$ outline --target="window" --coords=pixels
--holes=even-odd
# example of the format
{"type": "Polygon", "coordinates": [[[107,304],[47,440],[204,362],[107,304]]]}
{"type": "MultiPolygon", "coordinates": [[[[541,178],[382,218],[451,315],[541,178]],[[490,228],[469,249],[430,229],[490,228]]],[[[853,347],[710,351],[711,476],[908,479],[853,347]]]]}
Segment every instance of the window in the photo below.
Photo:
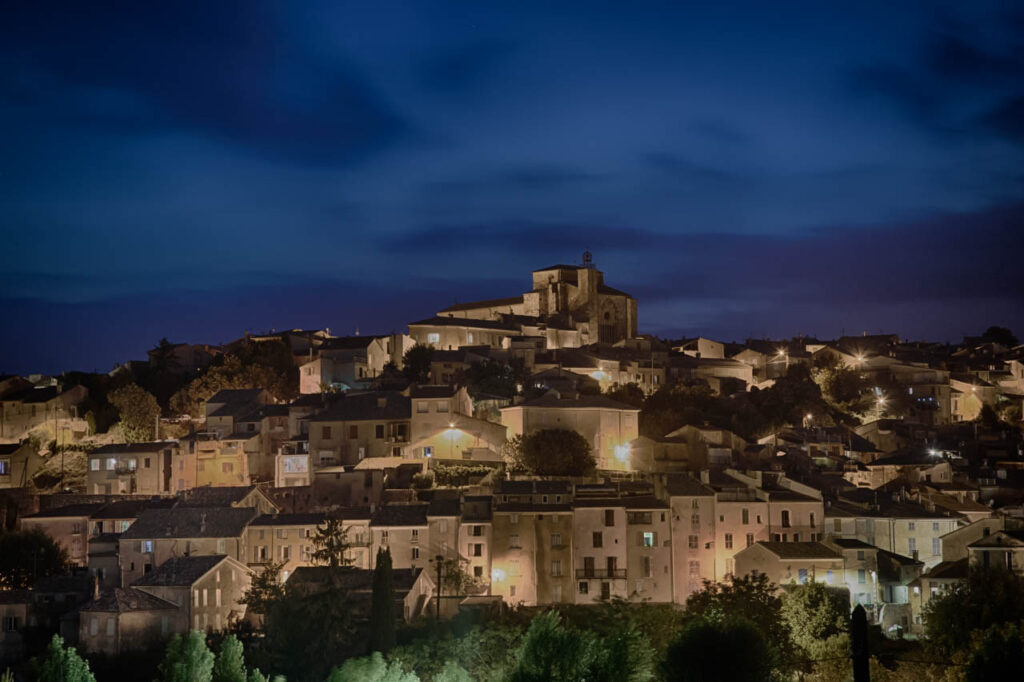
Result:
{"type": "Polygon", "coordinates": [[[483,575],[483,567],[481,566],[474,566],[473,569],[473,574],[475,578],[481,578],[483,575]]]}
{"type": "Polygon", "coordinates": [[[691,501],[691,509],[695,510],[699,509],[699,500],[695,499],[691,501]]]}
{"type": "Polygon", "coordinates": [[[551,536],[551,548],[560,548],[562,544],[561,535],[557,533],[553,533],[551,536]]]}
{"type": "Polygon", "coordinates": [[[359,439],[359,434],[358,425],[353,424],[349,426],[349,439],[359,439]]]}
{"type": "Polygon", "coordinates": [[[286,562],[290,560],[290,553],[291,545],[284,545],[279,548],[280,561],[284,561],[286,562]]]}
{"type": "Polygon", "coordinates": [[[694,535],[690,535],[688,538],[688,545],[689,549],[698,549],[698,544],[699,540],[698,536],[694,535]]]}
{"type": "Polygon", "coordinates": [[[561,559],[555,559],[551,561],[551,576],[556,577],[560,577],[562,574],[561,559]]]}
{"type": "Polygon", "coordinates": [[[448,403],[444,401],[439,401],[436,405],[436,412],[441,413],[448,413],[448,403]]]}
{"type": "Polygon", "coordinates": [[[130,527],[131,523],[131,521],[123,520],[121,521],[120,522],[120,532],[124,532],[130,527]]]}
{"type": "Polygon", "coordinates": [[[742,525],[749,525],[749,509],[744,508],[741,513],[742,519],[742,525]]]}
{"type": "Polygon", "coordinates": [[[588,582],[584,581],[580,581],[578,584],[578,593],[584,595],[588,594],[589,590],[589,586],[588,582]]]}
{"type": "Polygon", "coordinates": [[[418,559],[420,555],[420,551],[418,547],[413,547],[412,550],[412,557],[413,561],[418,559]]]}
{"type": "Polygon", "coordinates": [[[510,584],[509,588],[510,592],[510,597],[515,597],[516,595],[516,585],[514,584],[510,584]]]}
{"type": "Polygon", "coordinates": [[[557,603],[562,601],[562,585],[555,585],[552,589],[552,601],[557,603]]]}
{"type": "Polygon", "coordinates": [[[433,446],[424,446],[423,451],[424,456],[428,458],[431,458],[433,454],[433,446]]]}
{"type": "Polygon", "coordinates": [[[324,440],[328,440],[332,438],[332,426],[321,426],[321,438],[324,440]]]}
{"type": "Polygon", "coordinates": [[[908,531],[912,531],[916,530],[916,526],[915,522],[911,521],[912,522],[908,522],[908,531]]]}
{"type": "Polygon", "coordinates": [[[389,531],[387,530],[382,530],[381,533],[381,543],[386,545],[389,541],[389,531]]]}
{"type": "Polygon", "coordinates": [[[429,404],[425,401],[417,401],[416,408],[417,406],[417,413],[428,413],[429,404]]]}
{"type": "Polygon", "coordinates": [[[439,533],[448,533],[448,519],[439,519],[439,533]]]}
{"type": "Polygon", "coordinates": [[[857,560],[862,561],[865,559],[865,552],[862,550],[858,550],[857,553],[857,560]]]}
{"type": "Polygon", "coordinates": [[[375,426],[375,439],[382,439],[386,436],[384,436],[385,431],[384,426],[385,425],[379,424],[375,426]]]}
{"type": "Polygon", "coordinates": [[[226,554],[226,539],[217,539],[217,554],[226,554]]]}
{"type": "Polygon", "coordinates": [[[96,636],[98,633],[99,620],[96,616],[90,619],[89,634],[92,636],[96,636]]]}
{"type": "Polygon", "coordinates": [[[592,532],[592,547],[599,548],[603,546],[603,537],[601,532],[592,532]]]}
{"type": "Polygon", "coordinates": [[[221,603],[222,593],[220,588],[215,588],[215,606],[220,607],[221,603]]]}
{"type": "Polygon", "coordinates": [[[650,556],[643,556],[642,559],[642,573],[643,577],[651,577],[651,563],[650,556]]]}
{"type": "Polygon", "coordinates": [[[286,539],[288,533],[287,529],[277,529],[276,534],[277,538],[280,539],[286,539]]]}
{"type": "Polygon", "coordinates": [[[691,578],[698,577],[700,576],[700,562],[695,560],[688,561],[688,573],[691,578]]]}
{"type": "Polygon", "coordinates": [[[483,544],[476,543],[471,545],[472,549],[472,555],[478,557],[482,557],[482,552],[483,544]]]}
{"type": "Polygon", "coordinates": [[[725,549],[733,549],[733,535],[730,533],[725,533],[725,549]]]}
{"type": "Polygon", "coordinates": [[[106,461],[106,470],[111,471],[116,469],[118,461],[117,458],[108,458],[106,461]]]}
{"type": "Polygon", "coordinates": [[[610,509],[604,511],[604,525],[607,527],[611,527],[615,525],[614,510],[610,509]]]}
{"type": "Polygon", "coordinates": [[[514,534],[509,536],[509,548],[511,549],[520,548],[520,539],[518,534],[514,534]]]}
{"type": "Polygon", "coordinates": [[[109,617],[106,622],[106,635],[109,637],[113,637],[115,634],[115,618],[109,617]]]}
{"type": "MultiPolygon", "coordinates": [[[[99,471],[101,468],[101,462],[99,458],[95,458],[90,460],[90,471],[99,471]]],[[[2,460],[4,461],[0,461],[0,466],[6,464],[6,460],[2,460]]]]}
{"type": "Polygon", "coordinates": [[[753,543],[754,545],[754,535],[751,533],[747,533],[746,536],[746,546],[748,547],[752,546],[753,543]]]}
{"type": "Polygon", "coordinates": [[[808,573],[806,568],[799,568],[798,571],[798,584],[807,584],[808,573]]]}
{"type": "Polygon", "coordinates": [[[830,585],[834,583],[834,575],[833,571],[829,570],[826,573],[826,583],[830,585]]]}
{"type": "Polygon", "coordinates": [[[439,343],[440,339],[439,333],[427,333],[427,344],[435,344],[439,343]]]}
{"type": "Polygon", "coordinates": [[[781,510],[781,521],[782,527],[787,528],[791,526],[790,519],[790,514],[789,510],[781,510]]]}
{"type": "Polygon", "coordinates": [[[650,548],[655,546],[655,533],[648,531],[642,533],[642,546],[650,548]]]}
{"type": "Polygon", "coordinates": [[[812,511],[809,516],[809,524],[811,528],[815,528],[816,526],[815,515],[812,511]]]}
{"type": "Polygon", "coordinates": [[[932,527],[933,532],[938,532],[940,529],[940,524],[937,522],[933,522],[932,527]]]}
{"type": "Polygon", "coordinates": [[[932,554],[937,555],[941,554],[941,540],[938,538],[932,538],[932,554]]]}
{"type": "Polygon", "coordinates": [[[474,525],[472,527],[471,536],[478,537],[482,536],[482,526],[478,525],[474,525]]]}
{"type": "Polygon", "coordinates": [[[417,544],[419,541],[419,533],[418,529],[412,529],[411,534],[411,538],[410,542],[413,544],[417,544]]]}
{"type": "Polygon", "coordinates": [[[519,514],[514,513],[509,515],[509,523],[513,525],[517,525],[519,521],[519,514]]]}
{"type": "Polygon", "coordinates": [[[514,560],[509,562],[509,575],[512,577],[518,577],[520,574],[519,560],[514,560]]]}
{"type": "Polygon", "coordinates": [[[842,523],[840,519],[834,519],[833,524],[833,528],[834,532],[839,533],[842,531],[842,523]]]}
{"type": "Polygon", "coordinates": [[[699,513],[695,513],[691,515],[691,527],[694,529],[698,529],[700,526],[700,517],[699,513]]]}
{"type": "Polygon", "coordinates": [[[153,540],[144,540],[141,544],[141,553],[153,553],[153,540]]]}
{"type": "Polygon", "coordinates": [[[144,468],[151,468],[151,458],[147,457],[145,458],[144,459],[144,468]]]}
{"type": "Polygon", "coordinates": [[[908,549],[909,553],[912,557],[917,550],[916,543],[916,538],[910,537],[912,538],[908,538],[908,549]]]}
{"type": "Polygon", "coordinates": [[[866,581],[866,571],[863,569],[857,569],[857,582],[863,585],[866,581]]]}
{"type": "Polygon", "coordinates": [[[5,616],[3,622],[3,632],[14,632],[18,629],[19,623],[19,619],[15,616],[5,616]]]}

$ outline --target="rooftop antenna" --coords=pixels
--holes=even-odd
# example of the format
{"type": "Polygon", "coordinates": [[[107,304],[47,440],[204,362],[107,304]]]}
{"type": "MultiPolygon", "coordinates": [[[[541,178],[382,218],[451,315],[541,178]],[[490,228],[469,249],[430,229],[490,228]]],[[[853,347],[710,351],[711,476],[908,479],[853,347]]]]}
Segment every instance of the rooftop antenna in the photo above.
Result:
{"type": "Polygon", "coordinates": [[[584,251],[583,256],[583,267],[588,269],[592,269],[595,267],[593,261],[593,256],[589,249],[584,251]]]}

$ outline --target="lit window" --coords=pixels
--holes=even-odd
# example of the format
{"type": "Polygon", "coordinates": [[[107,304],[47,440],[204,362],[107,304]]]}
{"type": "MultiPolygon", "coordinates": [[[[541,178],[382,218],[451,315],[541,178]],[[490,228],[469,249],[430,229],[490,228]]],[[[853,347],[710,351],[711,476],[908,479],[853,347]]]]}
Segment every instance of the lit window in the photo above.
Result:
{"type": "Polygon", "coordinates": [[[655,536],[654,532],[648,532],[643,532],[642,541],[642,546],[650,548],[655,546],[655,536]]]}
{"type": "Polygon", "coordinates": [[[439,333],[428,333],[427,338],[427,342],[431,344],[435,344],[439,343],[440,339],[439,333]]]}

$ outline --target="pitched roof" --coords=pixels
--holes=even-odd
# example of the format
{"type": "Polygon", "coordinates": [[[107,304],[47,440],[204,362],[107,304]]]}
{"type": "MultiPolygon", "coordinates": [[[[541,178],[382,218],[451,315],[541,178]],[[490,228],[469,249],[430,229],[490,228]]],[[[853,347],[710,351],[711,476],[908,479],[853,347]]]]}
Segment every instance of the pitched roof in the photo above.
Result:
{"type": "Polygon", "coordinates": [[[692,476],[685,474],[675,474],[665,476],[665,487],[670,496],[713,496],[714,490],[692,476]]]}
{"type": "Polygon", "coordinates": [[[133,443],[113,444],[104,445],[93,450],[90,455],[118,454],[122,453],[129,454],[149,452],[157,452],[177,446],[178,442],[174,440],[168,441],[160,441],[133,443]]]}
{"type": "Polygon", "coordinates": [[[206,400],[209,403],[242,402],[249,402],[256,401],[264,390],[261,388],[252,388],[248,389],[222,389],[206,400]]]}
{"type": "Polygon", "coordinates": [[[756,543],[782,559],[836,559],[843,558],[841,554],[819,542],[771,542],[761,541],[756,543]]]}
{"type": "Polygon", "coordinates": [[[257,486],[228,486],[224,487],[202,486],[183,491],[179,495],[178,507],[234,507],[255,491],[260,494],[257,486]]]}
{"type": "MultiPolygon", "coordinates": [[[[339,586],[351,592],[372,591],[374,570],[349,567],[339,573],[339,586]]],[[[317,585],[327,582],[330,568],[325,566],[301,566],[296,568],[288,579],[289,583],[317,585]]],[[[419,568],[411,569],[394,568],[392,572],[392,583],[395,591],[409,592],[423,569],[419,568]]]]}
{"type": "Polygon", "coordinates": [[[434,317],[408,323],[408,327],[419,326],[450,326],[480,329],[513,331],[517,331],[519,327],[500,321],[436,316],[434,317]]]}
{"type": "Polygon", "coordinates": [[[87,612],[111,612],[122,613],[159,610],[174,610],[178,609],[177,605],[138,589],[130,587],[127,588],[115,588],[101,592],[98,598],[82,606],[80,610],[87,612]]]}
{"type": "Polygon", "coordinates": [[[461,504],[459,499],[435,499],[430,501],[428,507],[427,516],[436,516],[438,517],[459,516],[461,504]]]}
{"type": "Polygon", "coordinates": [[[409,387],[410,398],[450,398],[459,390],[455,387],[446,385],[420,385],[414,384],[409,387]]]}
{"type": "Polygon", "coordinates": [[[254,519],[249,525],[252,526],[294,526],[319,525],[324,523],[327,517],[326,513],[318,512],[311,512],[307,513],[298,513],[264,514],[254,519]]]}
{"type": "Polygon", "coordinates": [[[523,295],[517,296],[453,304],[439,311],[442,313],[496,307],[511,306],[523,303],[523,295]]]}
{"type": "Polygon", "coordinates": [[[429,505],[424,503],[415,504],[397,504],[381,505],[371,519],[370,526],[390,526],[394,527],[413,526],[427,526],[427,512],[429,505]]]}
{"type": "Polygon", "coordinates": [[[104,506],[89,517],[94,520],[135,518],[147,509],[170,508],[176,501],[170,498],[159,498],[144,500],[122,500],[113,502],[104,506]]]}
{"type": "Polygon", "coordinates": [[[137,520],[122,534],[121,539],[197,538],[222,538],[239,537],[247,525],[256,515],[256,509],[248,507],[176,507],[171,509],[151,509],[142,513],[137,520]]]}
{"type": "Polygon", "coordinates": [[[307,421],[314,422],[359,421],[369,420],[408,419],[412,416],[411,402],[409,398],[396,391],[378,391],[380,392],[347,393],[326,410],[317,415],[310,417],[307,421]],[[378,402],[383,400],[383,406],[378,402]]]}
{"type": "Polygon", "coordinates": [[[174,557],[166,560],[155,569],[144,575],[133,583],[134,586],[190,586],[215,567],[227,559],[227,555],[218,555],[190,556],[174,557]]]}
{"type": "Polygon", "coordinates": [[[941,562],[932,568],[926,575],[922,576],[930,579],[943,580],[959,580],[964,579],[968,576],[969,570],[969,558],[964,558],[956,561],[945,561],[941,562]]]}
{"type": "Polygon", "coordinates": [[[100,510],[105,504],[101,502],[95,503],[85,503],[68,505],[44,510],[21,518],[25,519],[60,518],[79,517],[89,517],[94,513],[100,510]]]}
{"type": "Polygon", "coordinates": [[[577,270],[585,268],[581,265],[556,264],[548,267],[533,270],[532,272],[541,272],[553,270],[577,270]]]}
{"type": "Polygon", "coordinates": [[[636,412],[640,412],[639,408],[606,397],[602,395],[582,395],[563,398],[553,391],[549,391],[540,397],[500,409],[504,410],[525,407],[556,408],[573,409],[588,408],[611,409],[636,412]]]}

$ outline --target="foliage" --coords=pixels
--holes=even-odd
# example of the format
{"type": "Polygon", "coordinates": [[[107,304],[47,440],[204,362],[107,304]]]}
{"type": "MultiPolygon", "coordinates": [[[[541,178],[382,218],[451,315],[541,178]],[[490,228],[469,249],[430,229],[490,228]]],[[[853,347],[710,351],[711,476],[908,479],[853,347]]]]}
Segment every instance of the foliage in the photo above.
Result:
{"type": "Polygon", "coordinates": [[[615,632],[601,640],[598,645],[596,659],[588,679],[594,682],[647,682],[653,679],[655,674],[655,661],[654,652],[648,641],[634,626],[628,624],[618,628],[615,632]]]}
{"type": "Polygon", "coordinates": [[[244,340],[231,352],[220,357],[204,373],[170,398],[170,411],[176,414],[188,414],[195,418],[202,414],[203,404],[219,390],[264,388],[278,401],[288,401],[298,394],[298,370],[293,361],[290,348],[281,340],[257,342],[244,340]]]}
{"type": "Polygon", "coordinates": [[[931,598],[924,612],[925,629],[929,642],[939,651],[947,654],[969,647],[971,643],[971,633],[976,630],[986,630],[996,624],[1024,621],[1024,578],[1001,566],[985,567],[973,566],[966,580],[931,598]]]}
{"type": "Polygon", "coordinates": [[[791,664],[783,657],[793,649],[789,632],[782,620],[782,599],[776,595],[775,587],[764,574],[734,578],[730,582],[713,583],[705,580],[703,589],[690,595],[686,601],[684,614],[688,621],[695,618],[712,619],[743,619],[751,622],[764,636],[774,656],[784,668],[791,664]]]}
{"type": "Polygon", "coordinates": [[[419,678],[416,674],[405,672],[399,662],[393,661],[389,663],[385,661],[379,652],[375,652],[369,656],[347,660],[340,668],[333,669],[326,682],[419,682],[419,678]]]}
{"type": "Polygon", "coordinates": [[[750,621],[742,618],[730,616],[726,618],[699,618],[692,621],[686,626],[676,641],[669,648],[661,669],[667,682],[766,682],[772,678],[776,653],[758,627],[750,621]]]}
{"type": "Polygon", "coordinates": [[[403,364],[402,373],[408,381],[418,383],[428,383],[430,379],[430,368],[434,352],[434,348],[431,346],[417,343],[408,349],[403,356],[403,364]]]}
{"type": "Polygon", "coordinates": [[[525,473],[526,470],[522,462],[522,450],[523,438],[522,434],[516,434],[506,440],[502,447],[501,454],[507,470],[511,473],[525,473]]]}
{"type": "Polygon", "coordinates": [[[281,599],[285,593],[285,589],[280,580],[280,571],[285,564],[272,562],[263,567],[261,571],[254,575],[250,586],[238,603],[245,604],[250,612],[260,615],[266,614],[272,604],[281,599]]]}
{"type": "Polygon", "coordinates": [[[482,582],[470,575],[467,569],[470,561],[460,556],[443,558],[441,571],[443,593],[449,596],[454,595],[460,596],[479,593],[483,587],[482,582]]]}
{"type": "Polygon", "coordinates": [[[214,668],[214,655],[209,649],[206,644],[203,633],[196,630],[191,630],[183,635],[175,635],[168,645],[164,660],[159,667],[162,682],[211,682],[214,668]]]}
{"type": "Polygon", "coordinates": [[[434,486],[435,476],[433,472],[430,471],[426,472],[420,472],[413,475],[410,485],[413,489],[420,490],[430,489],[434,486]]]}
{"type": "Polygon", "coordinates": [[[371,610],[370,616],[368,644],[370,652],[381,652],[386,653],[395,647],[395,604],[391,553],[389,548],[382,547],[378,549],[373,577],[371,610]]]}
{"type": "Polygon", "coordinates": [[[24,589],[30,587],[38,578],[50,576],[67,574],[69,569],[68,553],[40,528],[20,531],[0,531],[0,589],[24,589]]]}
{"type": "Polygon", "coordinates": [[[516,665],[509,678],[510,682],[583,682],[587,680],[597,654],[594,637],[591,633],[564,627],[558,611],[548,611],[535,617],[525,635],[519,650],[516,665]]]}
{"type": "Polygon", "coordinates": [[[323,565],[335,570],[351,565],[351,559],[348,555],[349,544],[347,538],[347,530],[340,519],[331,517],[327,519],[324,526],[318,527],[316,533],[312,538],[314,550],[311,556],[313,565],[323,565]]]}
{"type": "Polygon", "coordinates": [[[981,336],[982,341],[997,343],[1011,349],[1019,344],[1018,338],[1007,328],[996,326],[990,326],[981,336]]]}
{"type": "Polygon", "coordinates": [[[433,678],[433,682],[475,682],[474,678],[461,666],[454,661],[449,660],[445,662],[444,666],[433,678]]]}
{"type": "Polygon", "coordinates": [[[483,465],[435,464],[432,468],[435,484],[439,486],[461,486],[470,485],[472,480],[484,477],[494,471],[493,467],[483,465]]]}
{"type": "Polygon", "coordinates": [[[638,408],[644,407],[645,396],[643,391],[638,384],[634,382],[623,384],[616,384],[612,386],[606,391],[605,395],[609,398],[617,401],[638,408]]]}
{"type": "Polygon", "coordinates": [[[838,591],[831,590],[822,583],[814,581],[804,585],[794,586],[782,598],[781,616],[783,623],[788,627],[793,643],[811,657],[815,658],[814,652],[819,647],[819,643],[847,632],[849,628],[849,602],[845,595],[838,591]]]}
{"type": "Polygon", "coordinates": [[[352,606],[347,591],[331,584],[327,589],[307,595],[294,588],[286,590],[284,597],[271,604],[264,620],[264,637],[260,661],[262,666],[284,673],[291,682],[320,682],[334,666],[339,665],[349,656],[362,654],[366,643],[357,641],[352,619],[352,606]]]}
{"type": "Polygon", "coordinates": [[[91,672],[88,663],[80,657],[75,649],[70,647],[65,648],[63,639],[58,635],[54,635],[38,663],[38,682],[95,682],[95,678],[91,672]]]}
{"type": "Polygon", "coordinates": [[[486,394],[509,398],[516,396],[518,385],[524,384],[530,376],[522,360],[518,358],[512,358],[508,364],[494,359],[486,359],[481,362],[472,364],[466,368],[460,377],[460,383],[464,384],[471,396],[486,394]]]}
{"type": "Polygon", "coordinates": [[[212,682],[247,682],[247,678],[242,644],[234,634],[227,636],[222,642],[214,662],[212,674],[212,682]]]}
{"type": "Polygon", "coordinates": [[[972,650],[966,671],[966,682],[983,682],[989,680],[1007,680],[1024,678],[1024,622],[995,625],[985,630],[976,646],[972,650]]]}
{"type": "Polygon", "coordinates": [[[574,430],[560,429],[541,429],[522,438],[521,455],[521,465],[536,475],[547,476],[577,476],[584,475],[594,470],[596,463],[589,444],[583,436],[574,430]]]}
{"type": "Polygon", "coordinates": [[[392,658],[401,661],[427,679],[436,678],[449,662],[455,662],[465,669],[474,680],[499,682],[506,679],[515,662],[515,657],[522,638],[522,631],[519,627],[503,624],[490,624],[486,627],[475,626],[464,632],[437,637],[432,630],[429,635],[398,647],[392,653],[392,658]]]}
{"type": "Polygon", "coordinates": [[[118,389],[109,395],[109,400],[112,405],[117,408],[120,418],[120,433],[123,440],[129,443],[151,441],[158,437],[156,433],[156,423],[160,415],[160,407],[155,397],[140,387],[133,383],[118,389]]]}
{"type": "Polygon", "coordinates": [[[632,628],[638,631],[652,648],[659,658],[684,625],[684,613],[673,604],[632,603],[620,598],[614,598],[597,604],[562,606],[560,611],[566,622],[580,628],[591,630],[602,637],[614,637],[622,628],[632,628]]]}

